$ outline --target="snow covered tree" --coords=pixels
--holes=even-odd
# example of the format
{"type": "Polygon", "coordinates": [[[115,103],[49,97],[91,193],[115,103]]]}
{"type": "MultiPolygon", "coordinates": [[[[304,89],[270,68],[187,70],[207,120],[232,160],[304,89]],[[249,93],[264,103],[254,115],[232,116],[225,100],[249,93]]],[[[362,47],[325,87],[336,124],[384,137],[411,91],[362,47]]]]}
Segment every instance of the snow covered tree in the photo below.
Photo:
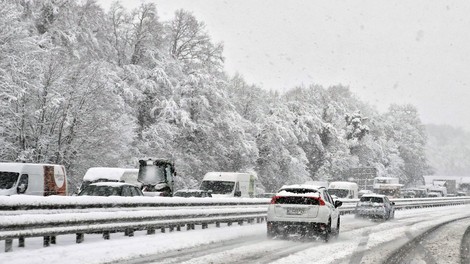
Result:
{"type": "Polygon", "coordinates": [[[206,31],[204,23],[197,20],[190,12],[183,10],[177,10],[175,13],[174,19],[167,24],[167,34],[166,38],[169,48],[169,54],[174,58],[184,63],[185,67],[185,72],[189,73],[196,69],[204,68],[210,72],[218,72],[222,70],[222,64],[224,60],[222,55],[223,47],[222,43],[212,43],[211,39],[206,31]]]}
{"type": "Polygon", "coordinates": [[[403,159],[404,167],[403,175],[401,181],[406,184],[411,183],[423,183],[423,179],[422,176],[427,174],[430,169],[426,159],[425,152],[426,139],[425,129],[421,122],[415,107],[411,105],[391,105],[387,113],[385,113],[385,132],[388,140],[392,139],[398,145],[399,156],[403,159]]]}

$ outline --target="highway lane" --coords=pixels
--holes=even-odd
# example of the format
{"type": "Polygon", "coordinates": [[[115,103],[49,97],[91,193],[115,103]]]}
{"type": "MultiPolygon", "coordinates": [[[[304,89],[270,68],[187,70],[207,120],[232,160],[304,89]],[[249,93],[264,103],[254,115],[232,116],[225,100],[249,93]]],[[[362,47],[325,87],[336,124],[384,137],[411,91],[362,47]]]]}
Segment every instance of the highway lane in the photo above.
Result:
{"type": "MultiPolygon", "coordinates": [[[[279,238],[267,239],[264,234],[250,237],[240,238],[230,241],[224,241],[206,246],[148,256],[144,259],[136,259],[122,263],[230,263],[297,263],[315,260],[315,263],[382,263],[399,248],[423,232],[444,221],[465,215],[469,216],[468,210],[469,206],[460,206],[456,207],[445,207],[429,209],[421,209],[401,211],[397,211],[396,219],[389,221],[380,221],[365,219],[354,219],[352,215],[343,216],[341,234],[339,238],[326,243],[322,241],[298,236],[291,236],[286,239],[279,238]]],[[[449,235],[444,238],[453,242],[449,244],[460,244],[461,236],[449,235]]],[[[459,258],[459,254],[452,251],[453,259],[459,258]]],[[[434,251],[439,252],[440,248],[435,248],[434,251]]],[[[445,252],[450,252],[446,249],[441,250],[445,252]]]]}

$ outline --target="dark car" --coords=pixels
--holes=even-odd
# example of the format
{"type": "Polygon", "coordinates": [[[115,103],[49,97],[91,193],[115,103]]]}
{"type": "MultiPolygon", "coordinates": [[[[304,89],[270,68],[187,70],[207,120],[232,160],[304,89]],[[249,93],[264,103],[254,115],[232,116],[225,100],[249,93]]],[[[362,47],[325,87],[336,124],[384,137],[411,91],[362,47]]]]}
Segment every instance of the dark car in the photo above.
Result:
{"type": "Polygon", "coordinates": [[[180,190],[176,191],[173,195],[175,197],[200,197],[198,198],[212,197],[211,193],[209,191],[193,189],[187,189],[185,190],[180,190]]]}
{"type": "Polygon", "coordinates": [[[356,205],[355,213],[355,217],[362,217],[381,218],[385,220],[392,219],[394,218],[395,207],[395,203],[390,201],[387,196],[383,195],[373,194],[366,194],[361,197],[359,202],[356,205]]]}
{"type": "Polygon", "coordinates": [[[123,196],[127,197],[140,196],[144,196],[141,190],[136,186],[128,183],[118,182],[100,182],[98,183],[94,183],[89,185],[78,194],[78,196],[123,196]]]}

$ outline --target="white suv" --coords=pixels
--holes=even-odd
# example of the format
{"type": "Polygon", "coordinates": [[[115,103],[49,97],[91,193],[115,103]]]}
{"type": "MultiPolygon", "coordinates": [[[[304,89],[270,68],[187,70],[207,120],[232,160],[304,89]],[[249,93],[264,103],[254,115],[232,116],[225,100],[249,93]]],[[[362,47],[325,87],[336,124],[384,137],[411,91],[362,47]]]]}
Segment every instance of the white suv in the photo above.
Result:
{"type": "Polygon", "coordinates": [[[283,186],[272,199],[268,209],[267,220],[267,233],[268,237],[273,237],[279,235],[286,236],[290,233],[295,232],[299,232],[303,235],[317,235],[323,238],[326,243],[329,239],[330,234],[338,236],[340,227],[340,216],[338,207],[342,205],[342,201],[334,201],[328,192],[325,187],[314,186],[310,185],[291,185],[287,186],[283,186]]]}

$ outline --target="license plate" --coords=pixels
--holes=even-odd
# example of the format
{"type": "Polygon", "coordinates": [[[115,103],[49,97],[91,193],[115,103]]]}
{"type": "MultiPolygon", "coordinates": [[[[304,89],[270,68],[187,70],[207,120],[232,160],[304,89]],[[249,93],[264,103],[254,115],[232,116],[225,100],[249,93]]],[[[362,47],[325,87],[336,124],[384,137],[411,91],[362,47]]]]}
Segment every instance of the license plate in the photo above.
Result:
{"type": "Polygon", "coordinates": [[[292,208],[287,208],[287,215],[300,215],[304,213],[305,211],[304,209],[292,208]]]}

